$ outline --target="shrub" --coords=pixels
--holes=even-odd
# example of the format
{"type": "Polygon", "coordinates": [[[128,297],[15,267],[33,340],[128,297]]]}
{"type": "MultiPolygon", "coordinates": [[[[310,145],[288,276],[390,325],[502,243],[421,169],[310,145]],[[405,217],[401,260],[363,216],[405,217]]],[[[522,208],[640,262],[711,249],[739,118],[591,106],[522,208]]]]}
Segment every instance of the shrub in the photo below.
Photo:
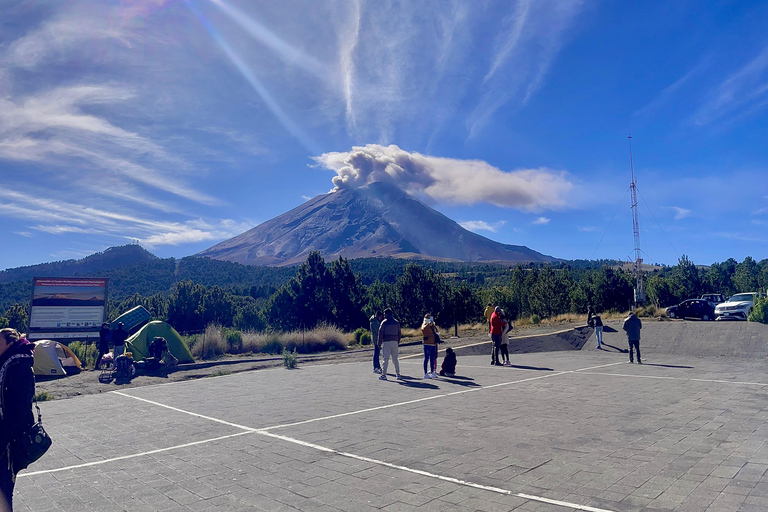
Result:
{"type": "Polygon", "coordinates": [[[641,317],[653,317],[658,316],[659,312],[655,305],[651,304],[643,307],[638,307],[636,311],[636,316],[641,317]]]}
{"type": "Polygon", "coordinates": [[[41,392],[36,394],[34,398],[37,402],[41,402],[53,400],[54,396],[45,391],[41,391],[41,392]]]}
{"type": "Polygon", "coordinates": [[[366,329],[361,327],[361,328],[356,329],[353,334],[354,336],[354,342],[357,344],[369,344],[367,343],[363,343],[363,336],[367,334],[367,338],[369,343],[371,338],[370,334],[366,329]]]}
{"type": "Polygon", "coordinates": [[[541,323],[541,318],[539,315],[535,314],[533,314],[530,319],[532,324],[533,324],[537,325],[541,323]]]}
{"type": "Polygon", "coordinates": [[[233,354],[238,354],[242,352],[243,346],[243,337],[241,332],[233,329],[225,328],[222,333],[227,342],[227,352],[233,354]]]}
{"type": "Polygon", "coordinates": [[[361,335],[359,343],[362,345],[370,345],[372,342],[372,337],[371,333],[366,331],[361,335]]]}
{"type": "Polygon", "coordinates": [[[762,323],[764,324],[768,324],[768,299],[758,299],[758,301],[754,304],[753,309],[748,318],[749,321],[762,323]]]}
{"type": "Polygon", "coordinates": [[[285,367],[289,369],[295,368],[297,363],[297,359],[296,355],[297,353],[295,347],[292,353],[286,347],[282,352],[283,362],[285,367]]]}
{"type": "Polygon", "coordinates": [[[80,341],[74,341],[69,343],[68,347],[75,355],[84,367],[95,367],[95,359],[98,354],[97,343],[93,343],[87,344],[80,341]]]}

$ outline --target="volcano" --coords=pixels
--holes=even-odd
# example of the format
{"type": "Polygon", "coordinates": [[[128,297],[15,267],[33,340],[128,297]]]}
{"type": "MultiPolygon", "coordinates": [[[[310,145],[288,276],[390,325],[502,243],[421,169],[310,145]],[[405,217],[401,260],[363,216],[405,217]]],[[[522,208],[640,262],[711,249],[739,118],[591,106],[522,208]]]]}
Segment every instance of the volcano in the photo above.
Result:
{"type": "Polygon", "coordinates": [[[200,252],[198,256],[252,265],[282,266],[302,263],[311,251],[318,250],[326,259],[376,257],[391,257],[479,262],[548,262],[556,259],[522,246],[502,244],[466,230],[454,221],[404,192],[392,183],[376,182],[363,187],[343,189],[316,197],[299,206],[252,229],[200,252]]]}

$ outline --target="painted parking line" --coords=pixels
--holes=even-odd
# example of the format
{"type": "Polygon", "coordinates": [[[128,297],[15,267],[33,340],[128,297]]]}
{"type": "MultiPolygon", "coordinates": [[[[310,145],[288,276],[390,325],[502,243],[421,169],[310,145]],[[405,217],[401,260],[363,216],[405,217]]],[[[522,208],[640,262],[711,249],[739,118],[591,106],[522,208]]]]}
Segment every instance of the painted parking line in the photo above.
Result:
{"type": "MultiPolygon", "coordinates": [[[[574,330],[574,328],[569,328],[561,330],[543,334],[535,334],[511,337],[509,339],[510,342],[523,339],[532,338],[555,335],[564,333],[569,332],[574,330]]],[[[492,340],[489,339],[484,341],[475,343],[451,347],[454,351],[456,350],[478,346],[492,343],[492,340]]],[[[400,359],[408,359],[416,357],[422,357],[424,354],[413,354],[400,357],[400,359]]]]}
{"type": "Polygon", "coordinates": [[[524,499],[551,504],[577,510],[592,512],[613,512],[609,510],[532,495],[520,493],[496,487],[479,484],[473,482],[428,472],[371,458],[337,450],[286,436],[263,431],[258,431],[259,434],[302,446],[329,453],[398,470],[464,486],[505,495],[517,497],[524,499]]]}
{"type": "Polygon", "coordinates": [[[17,474],[17,478],[53,473],[70,470],[101,465],[118,461],[147,456],[158,453],[204,444],[227,439],[248,434],[254,433],[254,430],[245,431],[209,439],[192,442],[174,446],[158,449],[96,461],[52,469],[28,472],[24,471],[17,474]]]}
{"type": "Polygon", "coordinates": [[[768,383],[741,381],[737,381],[718,379],[686,378],[682,377],[662,376],[646,375],[594,372],[584,370],[577,372],[589,375],[612,376],[619,377],[632,378],[685,381],[693,382],[716,383],[763,387],[768,386],[768,383]]]}

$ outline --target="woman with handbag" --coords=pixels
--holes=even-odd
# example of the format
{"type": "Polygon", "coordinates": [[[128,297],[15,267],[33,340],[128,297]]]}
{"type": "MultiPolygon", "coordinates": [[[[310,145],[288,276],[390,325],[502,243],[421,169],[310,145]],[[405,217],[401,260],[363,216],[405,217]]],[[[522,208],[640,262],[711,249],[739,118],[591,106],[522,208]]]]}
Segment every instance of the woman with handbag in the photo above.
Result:
{"type": "Polygon", "coordinates": [[[423,338],[424,360],[424,379],[437,379],[436,367],[437,353],[437,343],[439,343],[439,334],[431,314],[425,314],[421,329],[423,338]]]}
{"type": "Polygon", "coordinates": [[[0,500],[0,512],[12,512],[12,498],[16,474],[21,468],[14,467],[11,445],[20,438],[35,423],[32,406],[35,389],[33,370],[33,355],[34,345],[28,341],[15,329],[5,328],[0,330],[0,500]]]}

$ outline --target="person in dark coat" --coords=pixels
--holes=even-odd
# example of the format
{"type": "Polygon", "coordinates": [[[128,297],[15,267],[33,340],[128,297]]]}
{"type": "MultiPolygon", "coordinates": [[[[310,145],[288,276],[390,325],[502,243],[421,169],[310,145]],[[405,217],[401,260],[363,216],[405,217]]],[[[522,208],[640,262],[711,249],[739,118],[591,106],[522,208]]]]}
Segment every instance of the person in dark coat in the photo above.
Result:
{"type": "Polygon", "coordinates": [[[452,348],[448,347],[446,349],[444,358],[441,366],[441,370],[439,374],[441,376],[453,377],[455,374],[457,362],[457,358],[452,348]]]}
{"type": "Polygon", "coordinates": [[[101,327],[99,334],[99,343],[98,348],[99,352],[96,360],[94,369],[99,369],[99,367],[102,357],[109,352],[109,343],[111,339],[112,334],[108,323],[104,322],[101,327]]]}
{"type": "Polygon", "coordinates": [[[125,344],[128,337],[128,333],[124,329],[124,324],[121,322],[119,322],[116,329],[112,334],[112,339],[114,346],[114,355],[115,361],[118,356],[123,354],[125,351],[125,344]]]}
{"type": "Polygon", "coordinates": [[[623,330],[625,330],[627,335],[629,346],[629,363],[633,363],[633,347],[637,354],[637,360],[638,364],[642,364],[639,346],[640,337],[640,333],[642,326],[641,320],[636,316],[634,312],[630,312],[628,316],[623,323],[623,330]]]}
{"type": "Polygon", "coordinates": [[[596,349],[602,349],[603,324],[600,316],[595,313],[594,312],[590,318],[590,326],[594,328],[597,344],[596,349]]]}
{"type": "Polygon", "coordinates": [[[35,423],[32,406],[35,389],[33,370],[33,355],[34,345],[21,336],[15,329],[5,328],[0,330],[0,511],[12,511],[12,499],[17,470],[15,470],[9,456],[10,443],[35,423]]]}

